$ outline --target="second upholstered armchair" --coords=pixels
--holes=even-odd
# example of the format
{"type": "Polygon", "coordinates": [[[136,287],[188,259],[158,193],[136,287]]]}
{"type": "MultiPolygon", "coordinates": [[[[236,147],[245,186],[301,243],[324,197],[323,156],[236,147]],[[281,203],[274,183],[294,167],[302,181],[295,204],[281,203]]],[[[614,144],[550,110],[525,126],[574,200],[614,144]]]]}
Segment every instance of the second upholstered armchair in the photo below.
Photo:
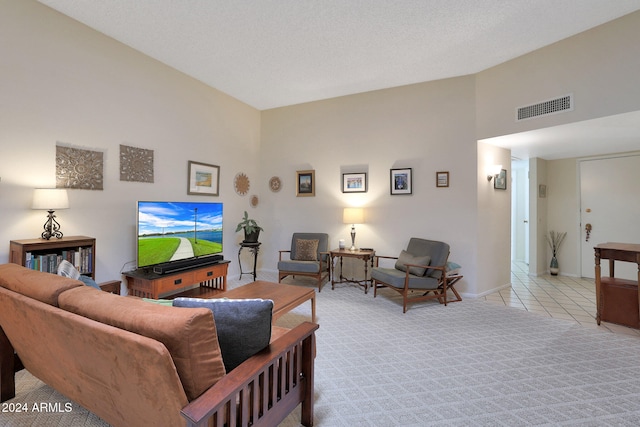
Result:
{"type": "Polygon", "coordinates": [[[290,249],[279,251],[278,271],[279,283],[284,278],[288,276],[305,276],[315,278],[317,282],[318,290],[320,293],[323,282],[330,277],[330,265],[328,247],[328,234],[324,233],[310,233],[298,232],[293,234],[290,249]]]}
{"type": "Polygon", "coordinates": [[[417,238],[411,238],[406,250],[402,250],[398,257],[386,256],[375,256],[376,265],[372,270],[371,276],[373,283],[375,298],[378,288],[385,287],[391,289],[401,294],[403,298],[403,312],[407,311],[407,303],[432,299],[438,299],[442,304],[447,305],[447,292],[452,291],[456,297],[455,301],[460,301],[461,297],[453,286],[462,276],[458,274],[454,276],[448,275],[448,259],[450,247],[447,243],[417,238]],[[378,266],[379,259],[397,260],[393,268],[385,268],[378,266]]]}

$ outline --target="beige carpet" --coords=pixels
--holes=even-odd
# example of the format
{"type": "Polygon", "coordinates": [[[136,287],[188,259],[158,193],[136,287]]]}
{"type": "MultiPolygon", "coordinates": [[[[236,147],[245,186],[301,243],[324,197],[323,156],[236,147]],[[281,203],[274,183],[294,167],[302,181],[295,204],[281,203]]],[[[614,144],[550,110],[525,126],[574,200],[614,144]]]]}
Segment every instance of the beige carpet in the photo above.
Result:
{"type": "MultiPolygon", "coordinates": [[[[403,315],[400,301],[387,290],[375,298],[354,286],[340,285],[333,292],[328,285],[317,296],[318,331],[317,337],[315,425],[323,427],[351,426],[514,426],[525,425],[640,426],[640,370],[638,366],[640,339],[582,327],[572,322],[542,316],[481,301],[467,300],[444,307],[433,301],[412,305],[403,315]]],[[[85,426],[107,425],[74,404],[69,413],[1,413],[0,426],[80,425],[85,426]]],[[[18,376],[18,395],[10,403],[22,404],[66,402],[64,398],[25,372],[18,376]]],[[[309,302],[280,319],[279,324],[291,326],[310,317],[309,302]]],[[[299,425],[299,411],[295,411],[282,425],[287,427],[299,425]]]]}

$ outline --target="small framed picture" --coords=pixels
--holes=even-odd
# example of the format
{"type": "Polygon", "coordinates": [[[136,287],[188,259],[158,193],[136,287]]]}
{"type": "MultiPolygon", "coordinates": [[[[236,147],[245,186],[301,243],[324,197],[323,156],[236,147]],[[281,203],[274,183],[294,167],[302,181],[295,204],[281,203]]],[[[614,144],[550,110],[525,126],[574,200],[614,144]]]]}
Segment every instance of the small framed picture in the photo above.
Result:
{"type": "Polygon", "coordinates": [[[436,187],[449,187],[449,172],[447,171],[439,171],[441,172],[436,172],[436,187]]]}
{"type": "Polygon", "coordinates": [[[494,189],[506,190],[507,188],[507,173],[506,169],[502,169],[500,173],[495,177],[494,182],[494,189]]]}
{"type": "Polygon", "coordinates": [[[220,166],[207,164],[192,161],[188,161],[188,189],[187,194],[192,195],[196,195],[219,196],[219,182],[220,166]]]}
{"type": "Polygon", "coordinates": [[[547,189],[546,185],[542,184],[540,184],[539,187],[539,198],[546,198],[547,189]]]}
{"type": "Polygon", "coordinates": [[[412,194],[412,168],[405,168],[403,169],[390,169],[390,195],[403,195],[412,194]]]}
{"type": "Polygon", "coordinates": [[[344,173],[342,181],[342,193],[348,193],[367,192],[367,173],[344,173]]]}
{"type": "Polygon", "coordinates": [[[303,171],[296,171],[296,197],[311,197],[315,196],[315,170],[305,170],[303,171]]]}

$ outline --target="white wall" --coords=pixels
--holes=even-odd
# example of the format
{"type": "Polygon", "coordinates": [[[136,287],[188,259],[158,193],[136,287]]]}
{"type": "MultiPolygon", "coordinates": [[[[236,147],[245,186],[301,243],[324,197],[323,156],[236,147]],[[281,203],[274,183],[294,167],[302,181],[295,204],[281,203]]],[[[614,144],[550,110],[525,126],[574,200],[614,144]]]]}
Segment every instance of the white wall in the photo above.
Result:
{"type": "MultiPolygon", "coordinates": [[[[572,243],[580,240],[579,192],[577,166],[577,158],[547,161],[547,231],[568,232],[557,256],[561,275],[581,277],[578,246],[572,243]]],[[[547,243],[546,250],[547,268],[553,253],[547,243]]]]}
{"type": "Polygon", "coordinates": [[[97,280],[117,279],[123,264],[135,260],[135,204],[137,200],[217,200],[225,203],[225,256],[232,260],[237,252],[235,225],[249,205],[247,198],[240,198],[233,192],[232,181],[235,173],[242,171],[257,179],[260,123],[260,112],[228,96],[153,60],[36,2],[11,0],[1,2],[0,26],[5,43],[0,44],[2,67],[0,82],[0,207],[0,262],[8,262],[9,240],[39,237],[47,212],[30,210],[33,187],[55,187],[55,149],[57,141],[104,152],[104,191],[69,190],[70,209],[56,212],[64,235],[88,235],[97,238],[97,280]],[[119,181],[119,144],[154,150],[154,184],[119,181]],[[220,197],[187,196],[187,163],[189,159],[221,166],[220,197]]]}
{"type": "Polygon", "coordinates": [[[477,115],[478,127],[477,138],[481,139],[543,128],[640,110],[640,85],[638,79],[640,68],[640,12],[636,12],[484,71],[477,74],[477,90],[478,104],[477,115]],[[575,111],[516,122],[515,113],[517,108],[572,93],[575,98],[575,111]]]}
{"type": "Polygon", "coordinates": [[[459,286],[462,291],[475,294],[482,279],[476,276],[478,231],[476,183],[476,153],[474,95],[474,80],[471,76],[419,84],[264,111],[262,120],[261,174],[264,188],[270,176],[280,176],[285,184],[280,193],[267,193],[261,208],[261,215],[266,224],[264,266],[274,268],[277,260],[277,250],[289,247],[291,234],[296,231],[323,231],[329,233],[331,247],[337,247],[339,239],[350,240],[350,226],[342,223],[342,208],[350,206],[364,206],[366,210],[366,224],[357,226],[357,246],[374,247],[379,254],[397,256],[412,236],[445,241],[451,245],[451,258],[462,265],[466,281],[459,286]],[[390,168],[413,168],[413,195],[389,195],[390,168]],[[368,193],[346,194],[341,192],[341,175],[345,172],[368,172],[368,193]],[[316,197],[296,197],[295,186],[296,170],[314,169],[317,183],[316,197]],[[450,171],[450,188],[435,188],[436,171],[450,171]]]}
{"type": "Polygon", "coordinates": [[[510,151],[484,143],[478,141],[477,170],[477,197],[478,201],[477,220],[477,230],[478,240],[477,244],[478,260],[478,284],[476,290],[476,295],[485,295],[510,284],[511,255],[511,178],[510,151]],[[487,179],[487,168],[498,163],[507,171],[507,190],[495,189],[493,179],[490,183],[487,179]]]}

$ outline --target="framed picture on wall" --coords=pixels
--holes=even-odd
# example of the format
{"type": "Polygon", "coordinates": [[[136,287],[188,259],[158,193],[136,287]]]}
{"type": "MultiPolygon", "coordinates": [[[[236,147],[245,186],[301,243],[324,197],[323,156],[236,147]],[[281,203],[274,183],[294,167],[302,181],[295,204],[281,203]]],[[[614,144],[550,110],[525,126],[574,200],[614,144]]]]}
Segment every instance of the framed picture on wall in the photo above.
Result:
{"type": "Polygon", "coordinates": [[[315,170],[304,170],[302,171],[296,171],[296,197],[311,197],[315,196],[315,170]]]}
{"type": "Polygon", "coordinates": [[[449,172],[447,171],[443,171],[439,172],[436,172],[436,187],[449,187],[449,172]]]}
{"type": "Polygon", "coordinates": [[[502,169],[500,173],[495,177],[494,182],[494,189],[506,190],[507,188],[507,173],[506,169],[502,169]]]}
{"type": "Polygon", "coordinates": [[[219,196],[219,182],[220,166],[207,164],[192,161],[188,161],[188,189],[187,194],[192,195],[198,195],[219,196]]]}
{"type": "Polygon", "coordinates": [[[342,183],[342,192],[346,193],[367,192],[367,173],[344,173],[342,183]]]}
{"type": "Polygon", "coordinates": [[[412,194],[412,168],[405,168],[403,169],[390,169],[390,195],[403,195],[412,194]]]}
{"type": "Polygon", "coordinates": [[[545,184],[540,184],[539,187],[539,192],[538,197],[541,198],[546,198],[547,190],[547,188],[545,184]]]}

